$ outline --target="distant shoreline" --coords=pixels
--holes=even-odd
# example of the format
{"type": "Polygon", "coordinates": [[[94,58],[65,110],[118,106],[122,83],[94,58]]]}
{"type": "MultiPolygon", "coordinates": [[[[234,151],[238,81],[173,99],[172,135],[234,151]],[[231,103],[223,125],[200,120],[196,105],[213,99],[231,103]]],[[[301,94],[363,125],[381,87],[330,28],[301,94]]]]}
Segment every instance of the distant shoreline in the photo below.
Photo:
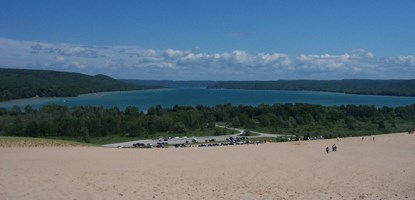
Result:
{"type": "Polygon", "coordinates": [[[122,100],[114,105],[122,104],[124,106],[138,106],[144,109],[150,106],[154,106],[158,104],[169,107],[176,105],[187,105],[196,106],[195,101],[200,102],[197,104],[214,106],[214,105],[231,103],[237,105],[258,105],[262,103],[270,104],[287,103],[305,103],[325,105],[348,105],[346,104],[385,106],[394,107],[402,105],[411,105],[415,103],[415,97],[399,96],[367,95],[361,95],[336,92],[319,91],[293,90],[235,89],[211,88],[199,87],[182,87],[178,88],[160,88],[140,90],[116,91],[98,92],[81,94],[75,97],[35,97],[11,100],[0,102],[0,108],[11,109],[14,105],[18,105],[21,109],[30,104],[34,108],[39,108],[49,103],[53,103],[67,105],[73,105],[72,101],[79,102],[75,105],[95,105],[93,101],[86,104],[82,103],[83,101],[105,99],[112,99],[104,96],[113,95],[122,96],[127,99],[122,100]],[[135,101],[131,101],[127,105],[123,100],[127,100],[130,93],[140,93],[145,99],[135,101]],[[251,100],[240,101],[240,100],[234,101],[235,96],[241,100],[240,94],[245,93],[249,96],[251,100]],[[328,103],[321,100],[327,98],[331,99],[328,103]],[[392,101],[386,99],[393,99],[399,103],[389,103],[392,101]],[[194,94],[201,95],[205,97],[195,97],[194,94]],[[165,96],[165,92],[172,96],[165,96]],[[173,94],[180,94],[181,97],[176,96],[173,94]],[[177,99],[172,101],[173,96],[177,99]],[[308,96],[312,99],[307,101],[308,96]],[[285,97],[291,97],[284,100],[285,97]],[[336,99],[336,103],[332,103],[336,99]],[[194,98],[191,100],[188,98],[194,98]]]}
{"type": "Polygon", "coordinates": [[[369,96],[376,96],[395,97],[404,97],[411,98],[415,97],[415,96],[405,95],[386,95],[382,94],[356,93],[347,92],[322,90],[312,90],[292,89],[260,89],[240,88],[234,88],[216,87],[206,87],[206,89],[214,89],[219,90],[217,89],[226,90],[243,90],[262,91],[275,91],[302,92],[307,92],[324,93],[341,94],[350,95],[369,96]]]}
{"type": "Polygon", "coordinates": [[[17,102],[21,101],[34,100],[36,103],[36,100],[41,100],[38,102],[47,102],[48,99],[49,100],[69,98],[73,98],[89,96],[103,96],[121,93],[131,93],[139,91],[148,91],[168,89],[185,88],[203,88],[209,90],[239,90],[262,91],[277,91],[308,92],[319,93],[342,94],[348,95],[371,96],[375,96],[398,97],[404,97],[411,98],[415,97],[415,96],[410,96],[390,95],[368,94],[359,94],[343,92],[328,91],[318,90],[295,90],[273,89],[256,89],[234,88],[229,88],[201,87],[173,87],[171,88],[155,88],[140,90],[129,90],[121,91],[123,90],[113,91],[97,92],[80,94],[76,96],[60,97],[43,97],[35,96],[35,97],[15,99],[4,101],[0,101],[0,107],[3,107],[3,104],[11,104],[11,102],[17,102]],[[42,100],[46,100],[46,101],[42,101],[42,100]]]}
{"type": "Polygon", "coordinates": [[[137,90],[119,91],[115,91],[99,92],[89,93],[79,94],[78,96],[62,97],[41,97],[37,96],[29,98],[25,98],[9,100],[5,101],[0,101],[0,108],[10,108],[14,106],[15,105],[25,106],[31,104],[35,104],[46,103],[54,100],[75,98],[93,96],[103,96],[121,93],[130,93],[140,91],[148,91],[165,89],[167,88],[157,88],[153,89],[137,90]],[[27,102],[29,103],[24,103],[22,102],[27,102]]]}
{"type": "Polygon", "coordinates": [[[348,94],[363,95],[395,96],[415,97],[415,80],[411,79],[393,80],[381,80],[359,79],[345,79],[343,80],[289,80],[267,81],[219,81],[208,86],[208,88],[238,89],[267,90],[304,91],[320,91],[342,93],[348,94]]]}
{"type": "Polygon", "coordinates": [[[52,100],[60,98],[68,98],[66,97],[42,97],[34,96],[36,97],[26,98],[16,99],[4,101],[0,101],[0,107],[4,108],[11,107],[15,105],[24,104],[18,102],[25,102],[27,101],[35,103],[45,103],[52,100]]]}

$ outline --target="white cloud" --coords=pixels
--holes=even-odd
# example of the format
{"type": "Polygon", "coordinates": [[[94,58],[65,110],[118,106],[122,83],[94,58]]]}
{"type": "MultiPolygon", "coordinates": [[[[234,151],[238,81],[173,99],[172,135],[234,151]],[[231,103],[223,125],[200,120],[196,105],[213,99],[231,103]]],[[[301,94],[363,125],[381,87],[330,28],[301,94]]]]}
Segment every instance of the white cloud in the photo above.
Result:
{"type": "Polygon", "coordinates": [[[304,54],[297,56],[296,60],[298,64],[298,67],[302,69],[323,70],[335,70],[344,69],[348,66],[346,65],[351,62],[350,57],[351,56],[347,54],[339,55],[331,55],[327,54],[319,55],[302,55],[304,54]]]}
{"type": "Polygon", "coordinates": [[[174,49],[159,50],[138,48],[133,46],[111,46],[103,47],[61,43],[57,44],[40,42],[20,41],[0,38],[0,66],[5,67],[46,69],[71,71],[92,74],[102,73],[111,75],[118,78],[154,79],[195,80],[199,79],[210,80],[266,80],[289,79],[332,79],[355,78],[413,78],[415,74],[415,56],[411,55],[383,58],[377,58],[370,52],[363,49],[356,49],[337,56],[329,53],[318,55],[301,54],[293,58],[283,53],[265,53],[251,54],[243,50],[235,50],[231,52],[213,53],[205,53],[194,50],[185,51],[174,49]]]}
{"type": "Polygon", "coordinates": [[[392,58],[391,59],[390,57],[389,62],[400,65],[411,67],[415,67],[415,56],[400,56],[392,58]]]}

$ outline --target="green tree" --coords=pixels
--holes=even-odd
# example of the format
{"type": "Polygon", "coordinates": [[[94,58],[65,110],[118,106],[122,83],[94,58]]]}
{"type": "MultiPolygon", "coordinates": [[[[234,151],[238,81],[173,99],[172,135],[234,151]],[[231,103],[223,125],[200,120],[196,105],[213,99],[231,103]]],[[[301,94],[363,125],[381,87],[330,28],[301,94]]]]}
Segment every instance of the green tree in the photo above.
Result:
{"type": "Polygon", "coordinates": [[[232,127],[239,127],[240,125],[240,120],[236,117],[234,118],[233,118],[231,123],[232,127]]]}
{"type": "Polygon", "coordinates": [[[270,126],[271,122],[270,118],[266,115],[260,115],[258,118],[259,122],[261,126],[266,127],[270,126]]]}
{"type": "Polygon", "coordinates": [[[13,108],[9,110],[9,115],[17,115],[21,114],[21,110],[19,106],[15,105],[12,107],[13,108]]]}
{"type": "Polygon", "coordinates": [[[355,129],[355,123],[356,123],[354,118],[350,116],[348,117],[344,120],[347,128],[353,130],[355,129]]]}
{"type": "Polygon", "coordinates": [[[382,120],[378,122],[378,128],[382,129],[385,128],[385,124],[383,120],[382,120]]]}
{"type": "Polygon", "coordinates": [[[186,131],[186,127],[184,123],[180,122],[176,122],[174,125],[175,132],[180,133],[185,133],[186,131]]]}
{"type": "Polygon", "coordinates": [[[83,141],[87,143],[90,143],[90,139],[89,132],[87,127],[81,127],[80,131],[83,138],[83,141]]]}
{"type": "Polygon", "coordinates": [[[220,129],[222,128],[215,127],[214,130],[214,134],[215,136],[219,136],[223,134],[222,130],[220,129]]]}
{"type": "Polygon", "coordinates": [[[29,114],[33,112],[34,111],[32,107],[29,105],[27,105],[24,109],[26,114],[29,114]]]}

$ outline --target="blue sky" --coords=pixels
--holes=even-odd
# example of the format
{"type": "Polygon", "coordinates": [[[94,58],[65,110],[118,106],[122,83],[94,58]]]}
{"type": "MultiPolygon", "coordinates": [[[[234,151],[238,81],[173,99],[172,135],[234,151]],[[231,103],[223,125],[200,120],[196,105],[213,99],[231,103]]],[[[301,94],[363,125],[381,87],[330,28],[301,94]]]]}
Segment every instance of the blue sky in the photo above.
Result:
{"type": "Polygon", "coordinates": [[[407,0],[348,1],[330,0],[308,1],[309,0],[271,1],[238,0],[230,1],[159,1],[155,0],[143,1],[89,1],[61,0],[15,1],[1,0],[0,5],[0,66],[14,68],[27,68],[72,71],[90,74],[102,73],[118,78],[193,80],[252,80],[364,78],[379,79],[414,78],[415,72],[415,1],[407,0]]]}

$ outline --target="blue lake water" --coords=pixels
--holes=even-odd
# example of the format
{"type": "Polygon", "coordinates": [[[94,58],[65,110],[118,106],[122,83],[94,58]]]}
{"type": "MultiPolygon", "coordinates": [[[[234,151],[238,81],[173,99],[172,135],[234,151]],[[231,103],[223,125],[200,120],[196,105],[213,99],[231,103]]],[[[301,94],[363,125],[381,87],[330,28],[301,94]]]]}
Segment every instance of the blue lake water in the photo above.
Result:
{"type": "Polygon", "coordinates": [[[55,104],[71,106],[76,105],[81,105],[102,106],[108,108],[116,106],[122,109],[128,106],[135,106],[144,111],[151,107],[159,104],[165,107],[171,107],[175,105],[183,105],[192,106],[201,105],[212,106],[220,104],[245,105],[273,104],[278,103],[305,103],[326,105],[345,105],[349,104],[362,105],[373,105],[378,107],[385,106],[395,107],[405,105],[415,104],[415,97],[374,96],[368,95],[354,95],[338,93],[303,91],[286,91],[264,90],[244,90],[222,89],[192,88],[173,88],[171,89],[143,90],[139,91],[117,92],[100,93],[94,94],[82,95],[78,97],[60,98],[36,98],[17,100],[0,103],[0,107],[10,108],[14,105],[24,106],[29,105],[36,108],[49,104],[55,104]]]}

